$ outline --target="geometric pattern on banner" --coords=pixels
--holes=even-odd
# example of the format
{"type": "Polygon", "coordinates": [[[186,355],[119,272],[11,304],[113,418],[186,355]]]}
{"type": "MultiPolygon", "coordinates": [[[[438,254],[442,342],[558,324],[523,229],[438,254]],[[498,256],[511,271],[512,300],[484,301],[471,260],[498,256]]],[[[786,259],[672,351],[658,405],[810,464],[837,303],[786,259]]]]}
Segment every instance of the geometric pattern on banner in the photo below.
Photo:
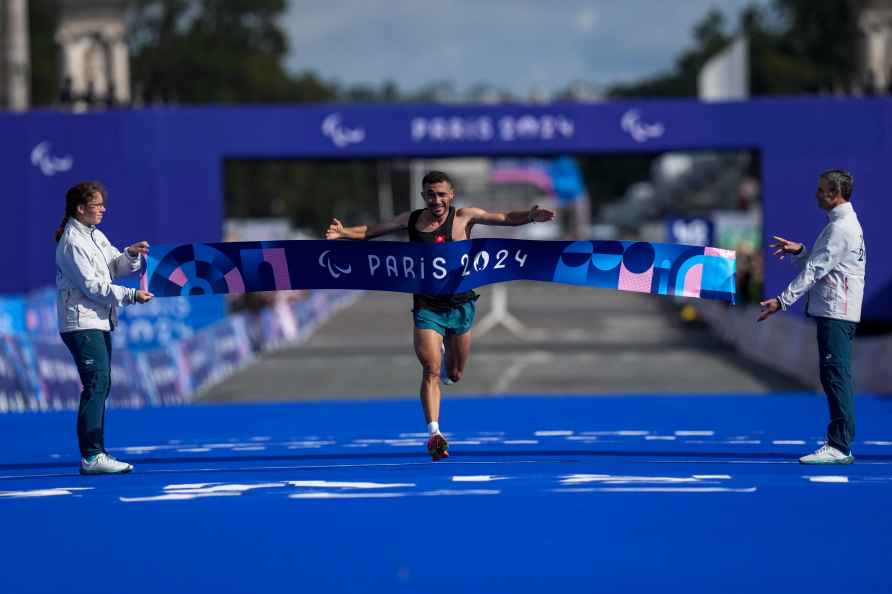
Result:
{"type": "Polygon", "coordinates": [[[734,303],[736,291],[736,252],[710,247],[630,241],[546,241],[499,239],[477,239],[437,244],[388,241],[304,240],[153,245],[141,285],[159,297],[299,289],[357,289],[429,294],[456,293],[493,283],[526,280],[587,286],[633,292],[700,298],[734,303]]]}

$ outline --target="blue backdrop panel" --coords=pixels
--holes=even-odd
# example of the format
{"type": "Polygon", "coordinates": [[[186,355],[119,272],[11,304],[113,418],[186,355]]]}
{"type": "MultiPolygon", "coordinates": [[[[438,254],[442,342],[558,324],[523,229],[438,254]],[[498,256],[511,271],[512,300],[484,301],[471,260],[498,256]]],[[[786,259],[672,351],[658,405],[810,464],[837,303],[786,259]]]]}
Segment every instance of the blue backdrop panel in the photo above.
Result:
{"type": "MultiPolygon", "coordinates": [[[[0,248],[19,257],[6,259],[0,272],[0,292],[21,293],[53,282],[51,234],[62,215],[64,190],[79,179],[100,178],[110,189],[110,210],[102,228],[118,246],[143,237],[154,243],[211,242],[222,238],[222,162],[227,158],[364,158],[389,157],[549,155],[713,149],[754,149],[762,152],[765,231],[809,243],[827,221],[813,200],[818,174],[829,167],[848,168],[856,176],[854,204],[864,227],[869,259],[864,317],[892,320],[892,250],[884,249],[885,224],[892,216],[892,205],[885,198],[886,166],[892,159],[892,100],[806,98],[707,104],[689,100],[612,102],[592,105],[556,104],[542,106],[318,105],[306,107],[200,108],[76,114],[45,112],[0,115],[0,173],[11,186],[9,202],[22,210],[12,213],[14,228],[0,242],[0,248]],[[41,145],[47,162],[71,167],[49,173],[31,155],[41,145]],[[840,122],[844,133],[827,133],[827,122],[840,122]]],[[[766,295],[778,294],[795,273],[793,269],[769,259],[766,263],[766,295]]]]}
{"type": "Polygon", "coordinates": [[[32,260],[26,246],[31,230],[27,211],[27,207],[31,196],[27,182],[29,167],[28,163],[29,155],[24,154],[26,144],[25,137],[28,119],[21,117],[4,117],[0,113],[0,172],[4,181],[3,203],[5,207],[5,232],[0,235],[0,250],[4,255],[0,264],[0,293],[22,293],[27,285],[27,272],[30,267],[32,260]]]}
{"type": "Polygon", "coordinates": [[[108,189],[108,213],[103,225],[113,242],[119,246],[157,234],[163,227],[155,205],[165,201],[158,197],[157,179],[165,177],[158,167],[154,136],[149,133],[156,121],[146,112],[70,115],[42,111],[25,116],[0,118],[0,126],[5,126],[6,120],[26,124],[26,133],[16,151],[0,140],[0,153],[4,158],[4,166],[24,172],[27,189],[24,198],[22,236],[16,246],[8,246],[17,254],[24,252],[25,259],[18,275],[0,275],[0,291],[21,293],[53,283],[55,272],[53,264],[55,245],[51,236],[64,214],[64,195],[69,186],[86,179],[100,179],[108,189]]]}

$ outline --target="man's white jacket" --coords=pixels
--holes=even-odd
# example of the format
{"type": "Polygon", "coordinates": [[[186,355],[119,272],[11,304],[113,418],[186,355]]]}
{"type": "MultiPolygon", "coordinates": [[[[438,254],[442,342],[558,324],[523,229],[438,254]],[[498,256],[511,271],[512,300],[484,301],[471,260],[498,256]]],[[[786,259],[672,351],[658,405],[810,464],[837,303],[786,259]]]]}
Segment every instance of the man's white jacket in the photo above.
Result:
{"type": "Polygon", "coordinates": [[[112,284],[113,279],[140,271],[141,256],[132,257],[111,245],[105,235],[94,226],[88,226],[70,218],[57,246],[55,257],[56,264],[57,306],[58,325],[60,333],[89,329],[111,331],[117,323],[117,309],[133,303],[135,298],[136,289],[112,284]]]}
{"type": "Polygon", "coordinates": [[[866,252],[862,229],[851,203],[845,202],[828,212],[829,221],[817,238],[812,250],[803,249],[801,253],[794,256],[793,261],[805,266],[778,298],[784,310],[807,293],[807,313],[812,316],[832,318],[856,322],[860,321],[866,270],[866,252]]]}

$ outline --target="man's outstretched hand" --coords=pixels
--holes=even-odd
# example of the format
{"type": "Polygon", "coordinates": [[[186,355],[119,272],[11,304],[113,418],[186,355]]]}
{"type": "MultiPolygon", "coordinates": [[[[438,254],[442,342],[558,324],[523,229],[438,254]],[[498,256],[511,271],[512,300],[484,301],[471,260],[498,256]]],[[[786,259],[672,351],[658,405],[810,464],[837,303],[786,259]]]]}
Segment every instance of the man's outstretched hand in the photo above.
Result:
{"type": "Polygon", "coordinates": [[[773,236],[775,243],[769,244],[769,247],[775,250],[772,254],[780,260],[783,260],[786,254],[797,254],[801,252],[804,246],[800,243],[788,240],[779,236],[773,236]]]}
{"type": "Polygon", "coordinates": [[[760,302],[761,312],[757,320],[759,322],[763,321],[781,309],[780,302],[776,297],[771,299],[760,302]]]}

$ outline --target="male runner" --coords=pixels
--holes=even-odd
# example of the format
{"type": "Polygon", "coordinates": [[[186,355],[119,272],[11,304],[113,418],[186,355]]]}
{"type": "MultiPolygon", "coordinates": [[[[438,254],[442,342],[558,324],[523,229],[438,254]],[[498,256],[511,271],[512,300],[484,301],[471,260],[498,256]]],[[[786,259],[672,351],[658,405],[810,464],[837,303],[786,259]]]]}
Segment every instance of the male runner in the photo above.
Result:
{"type": "MultiPolygon", "coordinates": [[[[414,348],[422,367],[420,396],[430,436],[426,448],[434,461],[448,457],[448,442],[439,429],[441,361],[445,368],[444,383],[450,384],[460,380],[469,355],[471,343],[471,329],[475,316],[475,302],[478,296],[474,291],[459,294],[413,295],[414,333],[414,348]]],[[[345,227],[338,219],[333,219],[325,234],[326,239],[344,239],[363,240],[408,229],[410,242],[440,243],[470,239],[472,227],[476,224],[506,226],[518,226],[536,222],[546,222],[554,219],[554,212],[534,206],[529,211],[489,212],[483,209],[471,207],[457,209],[453,207],[454,187],[449,177],[441,171],[430,171],[422,179],[422,196],[426,204],[426,208],[400,214],[391,220],[374,226],[345,227]]]]}

